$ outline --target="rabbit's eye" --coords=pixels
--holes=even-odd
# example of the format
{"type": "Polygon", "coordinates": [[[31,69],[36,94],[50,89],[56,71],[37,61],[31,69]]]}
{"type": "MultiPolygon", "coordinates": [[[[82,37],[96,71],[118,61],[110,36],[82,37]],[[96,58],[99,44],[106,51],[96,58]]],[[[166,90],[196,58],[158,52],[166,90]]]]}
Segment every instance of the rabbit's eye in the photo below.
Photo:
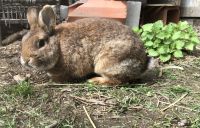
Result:
{"type": "Polygon", "coordinates": [[[39,48],[43,48],[41,47],[45,46],[45,40],[42,39],[37,42],[37,47],[39,48]]]}

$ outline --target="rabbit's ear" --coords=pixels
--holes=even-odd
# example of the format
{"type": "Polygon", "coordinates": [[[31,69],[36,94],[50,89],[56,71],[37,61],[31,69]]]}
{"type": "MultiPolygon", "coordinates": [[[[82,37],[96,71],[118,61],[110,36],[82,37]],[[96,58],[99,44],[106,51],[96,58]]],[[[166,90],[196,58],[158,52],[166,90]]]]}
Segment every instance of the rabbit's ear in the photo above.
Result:
{"type": "Polygon", "coordinates": [[[54,29],[54,28],[56,24],[56,17],[55,12],[54,12],[52,7],[49,5],[45,5],[39,13],[39,19],[38,17],[40,27],[45,31],[50,34],[51,34],[54,29]]]}
{"type": "Polygon", "coordinates": [[[37,8],[35,7],[29,7],[27,11],[27,19],[30,26],[30,28],[31,30],[37,28],[38,26],[38,18],[39,12],[37,8]]]}

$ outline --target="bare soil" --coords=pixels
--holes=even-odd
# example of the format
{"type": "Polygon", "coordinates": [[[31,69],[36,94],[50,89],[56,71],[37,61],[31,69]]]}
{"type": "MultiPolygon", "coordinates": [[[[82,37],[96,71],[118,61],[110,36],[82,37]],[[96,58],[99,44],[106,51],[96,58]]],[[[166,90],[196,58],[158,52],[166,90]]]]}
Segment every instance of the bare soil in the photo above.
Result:
{"type": "Polygon", "coordinates": [[[0,127],[5,128],[28,128],[30,127],[41,128],[45,127],[50,128],[70,128],[74,127],[81,128],[92,128],[92,124],[86,114],[88,113],[95,126],[98,128],[132,128],[145,128],[154,127],[152,128],[176,127],[187,128],[185,127],[200,128],[200,56],[200,52],[198,46],[195,52],[187,54],[184,59],[176,60],[161,66],[170,68],[163,69],[161,76],[150,82],[145,82],[117,88],[108,88],[95,86],[88,83],[70,84],[59,84],[51,83],[45,72],[40,72],[33,70],[26,69],[22,67],[19,61],[20,51],[20,40],[4,47],[0,47],[0,123],[0,127]],[[30,82],[34,92],[26,98],[21,95],[15,95],[11,93],[8,93],[9,88],[18,84],[15,78],[16,76],[27,79],[30,82]],[[85,106],[86,111],[83,110],[85,106]]]}
{"type": "Polygon", "coordinates": [[[16,83],[16,82],[13,78],[14,76],[19,75],[22,77],[27,77],[27,75],[29,76],[33,76],[35,77],[30,77],[32,82],[35,83],[40,83],[47,82],[49,78],[47,76],[44,72],[32,71],[23,67],[22,66],[20,63],[20,41],[18,41],[10,45],[4,47],[0,47],[0,81],[1,85],[10,85],[16,83]]]}

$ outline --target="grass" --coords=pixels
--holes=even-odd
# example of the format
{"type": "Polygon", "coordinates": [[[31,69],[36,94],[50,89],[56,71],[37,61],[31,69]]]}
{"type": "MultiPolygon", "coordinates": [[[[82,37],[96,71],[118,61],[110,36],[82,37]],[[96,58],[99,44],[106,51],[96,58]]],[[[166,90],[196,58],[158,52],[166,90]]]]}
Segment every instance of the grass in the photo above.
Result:
{"type": "Polygon", "coordinates": [[[169,88],[169,92],[173,93],[174,94],[178,94],[189,93],[190,91],[188,88],[180,85],[175,85],[177,86],[173,86],[169,88]]]}
{"type": "Polygon", "coordinates": [[[172,73],[174,72],[170,69],[167,70],[164,70],[164,75],[169,79],[173,80],[177,80],[177,75],[172,73]]]}
{"type": "MultiPolygon", "coordinates": [[[[67,109],[61,108],[67,104],[65,104],[58,102],[60,95],[56,94],[60,92],[58,88],[48,88],[45,92],[41,92],[34,87],[28,83],[21,83],[18,85],[12,86],[3,91],[4,95],[4,102],[7,106],[14,107],[10,104],[14,103],[18,106],[21,107],[26,104],[30,101],[37,100],[39,101],[37,106],[31,105],[27,108],[23,107],[23,111],[19,111],[21,108],[14,108],[18,110],[18,111],[13,112],[17,114],[13,118],[9,118],[8,114],[12,114],[12,108],[10,112],[1,107],[0,112],[4,117],[2,120],[0,116],[0,122],[3,121],[5,127],[11,127],[13,128],[19,126],[18,118],[21,114],[29,117],[30,119],[24,120],[23,124],[28,124],[32,127],[41,126],[47,126],[52,124],[55,120],[59,122],[55,125],[60,128],[71,128],[79,125],[76,119],[81,117],[76,117],[76,114],[70,112],[71,116],[67,116],[67,114],[64,110],[68,111],[71,109],[67,109]],[[50,112],[42,108],[48,106],[47,102],[50,102],[51,107],[50,112]],[[48,117],[49,113],[53,118],[48,117]],[[23,105],[19,105],[19,103],[23,103],[23,105]],[[53,93],[50,91],[52,89],[53,93]],[[41,123],[36,123],[38,121],[41,123]],[[51,98],[55,97],[55,99],[51,98]]],[[[107,108],[107,113],[113,114],[117,116],[128,115],[131,117],[133,112],[139,116],[138,118],[132,121],[136,122],[135,127],[140,127],[141,121],[138,119],[146,120],[146,126],[150,125],[153,127],[173,127],[172,120],[177,116],[174,114],[167,116],[160,115],[158,111],[166,105],[164,104],[159,105],[161,106],[157,106],[157,98],[160,100],[164,97],[159,95],[160,89],[157,89],[151,86],[137,86],[133,88],[128,88],[124,87],[118,88],[105,88],[88,85],[74,88],[75,92],[69,95],[83,97],[86,99],[93,99],[97,96],[102,96],[107,98],[105,99],[112,99],[111,103],[114,104],[107,108]],[[161,117],[151,117],[152,113],[157,113],[161,117]],[[145,113],[147,114],[145,118],[145,113]],[[156,120],[155,122],[152,120],[156,120]]],[[[192,91],[182,86],[178,85],[164,88],[162,94],[164,95],[172,101],[179,97],[182,93],[189,93],[192,91]],[[171,98],[171,92],[174,95],[171,98]]],[[[72,100],[67,106],[74,104],[73,109],[77,109],[78,113],[84,114],[80,107],[76,107],[86,103],[72,100]]],[[[191,119],[192,123],[191,127],[198,127],[199,120],[195,119],[191,119]]],[[[84,119],[78,119],[82,121],[82,126],[86,125],[91,126],[87,120],[85,116],[84,119]]],[[[97,108],[92,108],[96,110],[102,111],[100,106],[97,106],[97,108]]],[[[103,100],[104,98],[99,97],[98,100],[103,100]]],[[[195,110],[199,109],[197,105],[195,110]]],[[[172,108],[169,109],[172,111],[172,108]]]]}
{"type": "Polygon", "coordinates": [[[25,98],[29,97],[29,96],[33,95],[33,87],[31,86],[29,82],[23,81],[21,82],[16,85],[11,86],[8,88],[7,88],[6,92],[11,95],[20,96],[24,97],[25,98]]]}
{"type": "Polygon", "coordinates": [[[41,87],[36,85],[31,84],[28,82],[22,82],[16,85],[12,85],[7,87],[0,87],[0,127],[6,128],[27,127],[43,127],[55,125],[55,127],[59,128],[92,127],[83,109],[84,105],[87,109],[89,114],[96,125],[101,128],[111,127],[139,127],[164,128],[177,127],[184,120],[191,122],[184,127],[199,128],[200,126],[200,94],[199,77],[196,77],[199,74],[200,70],[198,67],[200,63],[200,60],[193,59],[195,60],[188,62],[178,62],[174,64],[184,67],[184,71],[172,69],[164,70],[162,78],[159,78],[152,83],[142,83],[142,84],[125,87],[107,88],[93,85],[89,83],[82,83],[82,86],[68,85],[58,87],[48,86],[41,87]],[[169,107],[166,111],[161,112],[162,109],[168,106],[177,100],[185,93],[189,94],[173,106],[169,107]],[[196,76],[190,74],[197,74],[196,76]]]}
{"type": "Polygon", "coordinates": [[[191,128],[200,128],[200,116],[196,118],[192,123],[191,128]]]}

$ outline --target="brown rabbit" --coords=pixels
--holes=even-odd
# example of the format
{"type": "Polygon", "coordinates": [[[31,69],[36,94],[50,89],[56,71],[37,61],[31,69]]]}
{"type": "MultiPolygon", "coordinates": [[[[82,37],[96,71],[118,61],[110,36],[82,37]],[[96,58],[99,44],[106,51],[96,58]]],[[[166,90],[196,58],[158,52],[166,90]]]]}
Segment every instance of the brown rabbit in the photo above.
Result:
{"type": "Polygon", "coordinates": [[[40,70],[46,70],[53,80],[58,82],[69,81],[75,81],[85,77],[89,74],[94,73],[99,75],[88,80],[89,82],[106,85],[119,85],[119,84],[131,82],[139,78],[143,72],[147,69],[147,57],[143,46],[138,36],[132,32],[130,28],[116,21],[102,18],[86,18],[70,23],[63,23],[56,26],[56,17],[54,12],[50,6],[46,5],[39,13],[35,8],[29,8],[27,15],[28,21],[30,25],[30,31],[22,38],[22,44],[21,63],[26,66],[40,70]]]}

